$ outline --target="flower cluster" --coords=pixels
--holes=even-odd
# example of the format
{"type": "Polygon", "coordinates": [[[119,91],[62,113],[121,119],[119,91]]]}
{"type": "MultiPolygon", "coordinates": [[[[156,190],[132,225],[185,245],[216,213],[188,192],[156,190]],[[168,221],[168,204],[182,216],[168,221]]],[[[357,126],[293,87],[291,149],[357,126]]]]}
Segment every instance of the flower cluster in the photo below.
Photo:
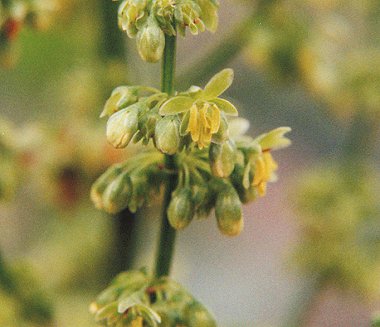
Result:
{"type": "Polygon", "coordinates": [[[237,116],[237,109],[228,101],[218,97],[231,85],[234,72],[230,69],[225,69],[216,75],[209,81],[204,90],[194,86],[187,91],[179,93],[172,97],[155,89],[141,86],[124,86],[116,88],[109,99],[101,116],[110,116],[107,125],[107,140],[116,148],[124,148],[131,142],[136,143],[142,140],[143,144],[148,144],[151,138],[156,147],[165,154],[173,155],[192,143],[196,144],[201,149],[207,147],[212,143],[221,144],[228,139],[228,125],[226,115],[237,116]]]}
{"type": "Polygon", "coordinates": [[[105,326],[149,327],[164,326],[212,327],[216,326],[215,320],[202,304],[197,301],[180,285],[167,277],[157,278],[152,278],[143,270],[137,271],[130,271],[119,274],[111,283],[109,287],[103,291],[91,305],[90,310],[95,316],[95,320],[99,323],[105,326]]]}
{"type": "Polygon", "coordinates": [[[116,213],[127,207],[133,212],[143,204],[145,197],[162,183],[173,173],[178,173],[178,184],[172,195],[167,214],[172,227],[179,230],[185,228],[195,217],[200,218],[208,217],[214,208],[218,225],[221,233],[232,236],[239,234],[243,226],[243,221],[241,205],[265,194],[267,183],[274,180],[277,166],[271,155],[271,151],[287,146],[291,142],[283,135],[291,129],[283,127],[261,135],[255,139],[242,135],[249,129],[249,123],[243,119],[228,120],[226,116],[237,116],[237,109],[228,101],[218,97],[232,84],[233,70],[225,69],[213,77],[203,89],[193,86],[188,91],[178,93],[172,97],[153,89],[140,86],[127,86],[115,88],[101,116],[110,115],[107,126],[107,136],[110,143],[117,148],[125,147],[131,142],[137,142],[142,139],[144,144],[148,144],[151,138],[159,153],[152,148],[122,163],[113,166],[96,181],[92,188],[91,197],[97,207],[111,213],[116,213]],[[165,167],[163,154],[175,155],[176,172],[168,171],[165,167]]]}
{"type": "Polygon", "coordinates": [[[218,2],[214,0],[125,0],[120,4],[118,16],[119,27],[128,34],[129,38],[137,38],[137,46],[142,59],[149,62],[157,62],[162,56],[165,45],[165,34],[172,36],[178,33],[184,37],[187,26],[191,33],[195,35],[206,30],[215,31],[218,23],[218,14],[217,16],[218,2]]]}

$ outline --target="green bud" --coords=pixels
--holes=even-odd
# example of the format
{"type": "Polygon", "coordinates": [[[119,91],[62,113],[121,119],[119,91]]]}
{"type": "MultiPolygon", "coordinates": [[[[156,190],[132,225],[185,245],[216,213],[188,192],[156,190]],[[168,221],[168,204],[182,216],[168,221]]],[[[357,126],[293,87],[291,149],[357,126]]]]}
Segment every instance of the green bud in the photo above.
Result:
{"type": "Polygon", "coordinates": [[[215,208],[215,212],[217,220],[219,230],[224,234],[230,236],[234,236],[238,235],[241,231],[243,227],[243,221],[241,203],[239,197],[237,193],[233,187],[225,184],[222,190],[220,190],[217,196],[215,208]]]}
{"type": "Polygon", "coordinates": [[[128,107],[113,114],[109,119],[107,123],[107,138],[108,142],[112,144],[116,148],[123,148],[127,146],[138,129],[138,123],[139,103],[128,107]]]}
{"type": "Polygon", "coordinates": [[[222,111],[221,113],[221,117],[220,124],[218,132],[212,135],[212,142],[217,144],[221,144],[223,143],[229,139],[229,135],[228,122],[226,117],[224,113],[222,111]]]}
{"type": "Polygon", "coordinates": [[[129,176],[127,172],[119,175],[108,185],[103,194],[103,209],[107,212],[113,214],[119,212],[127,207],[129,202],[132,191],[132,184],[129,176]]]}
{"type": "Polygon", "coordinates": [[[180,145],[181,139],[179,133],[179,126],[180,124],[178,118],[175,116],[166,116],[157,122],[155,129],[155,134],[154,138],[156,147],[164,153],[171,155],[175,154],[178,150],[180,145]]]}
{"type": "Polygon", "coordinates": [[[162,57],[165,46],[165,38],[164,33],[161,29],[153,15],[151,15],[148,19],[146,23],[141,30],[137,33],[137,45],[138,51],[142,59],[148,62],[152,62],[153,63],[159,61],[162,57]]]}
{"type": "Polygon", "coordinates": [[[103,209],[103,193],[112,180],[121,173],[121,169],[117,166],[111,166],[108,170],[99,177],[94,183],[91,188],[90,196],[96,208],[101,209],[103,209]]]}
{"type": "Polygon", "coordinates": [[[217,326],[215,321],[213,317],[212,316],[203,305],[198,302],[193,302],[192,304],[188,305],[185,309],[184,315],[185,317],[186,322],[186,326],[191,327],[215,327],[217,326]]]}
{"type": "Polygon", "coordinates": [[[210,165],[212,173],[215,176],[223,178],[229,177],[234,169],[236,154],[235,156],[236,147],[233,141],[229,140],[221,145],[212,143],[209,150],[210,165]]]}
{"type": "Polygon", "coordinates": [[[167,213],[169,222],[172,227],[177,230],[181,230],[188,226],[193,218],[194,214],[194,208],[192,198],[192,191],[188,188],[184,188],[177,191],[173,192],[171,201],[170,202],[167,213]]]}
{"type": "Polygon", "coordinates": [[[103,110],[100,116],[101,118],[105,116],[109,116],[123,108],[135,103],[138,100],[136,87],[121,86],[114,89],[110,97],[107,101],[103,110]]]}

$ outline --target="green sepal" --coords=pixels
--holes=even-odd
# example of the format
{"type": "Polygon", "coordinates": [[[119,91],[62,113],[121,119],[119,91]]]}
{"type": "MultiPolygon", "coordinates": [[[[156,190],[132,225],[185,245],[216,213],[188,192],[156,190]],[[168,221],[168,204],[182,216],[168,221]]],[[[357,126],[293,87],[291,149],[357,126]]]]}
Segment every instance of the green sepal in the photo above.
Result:
{"type": "Polygon", "coordinates": [[[182,136],[186,136],[184,135],[188,134],[187,128],[188,128],[190,113],[188,110],[183,117],[181,121],[180,128],[180,135],[182,136]]]}
{"type": "Polygon", "coordinates": [[[194,103],[194,99],[188,96],[175,96],[163,103],[159,110],[160,115],[173,115],[184,112],[188,111],[194,103]]]}
{"type": "Polygon", "coordinates": [[[228,68],[221,71],[212,77],[205,87],[204,90],[204,96],[205,100],[212,100],[216,98],[220,95],[232,85],[234,75],[233,70],[228,68]]]}
{"type": "Polygon", "coordinates": [[[238,112],[236,108],[233,104],[228,101],[224,99],[218,98],[208,101],[212,103],[213,103],[217,106],[219,110],[223,111],[226,115],[233,116],[237,116],[238,114],[238,112]]]}

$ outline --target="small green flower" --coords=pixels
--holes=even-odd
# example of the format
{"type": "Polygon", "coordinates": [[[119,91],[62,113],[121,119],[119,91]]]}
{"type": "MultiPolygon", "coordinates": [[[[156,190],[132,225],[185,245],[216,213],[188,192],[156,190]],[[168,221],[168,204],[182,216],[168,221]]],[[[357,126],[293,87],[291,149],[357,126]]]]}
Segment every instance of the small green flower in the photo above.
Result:
{"type": "Polygon", "coordinates": [[[130,38],[136,37],[138,30],[142,27],[148,16],[147,0],[125,0],[119,5],[118,16],[118,23],[120,28],[127,33],[130,38]]]}
{"type": "Polygon", "coordinates": [[[225,69],[218,73],[209,81],[204,90],[197,88],[192,88],[187,92],[171,98],[161,105],[159,112],[163,116],[183,114],[180,130],[182,136],[190,133],[192,139],[198,146],[201,149],[209,145],[212,140],[213,135],[218,133],[221,123],[221,111],[228,115],[237,116],[237,109],[231,103],[224,99],[218,97],[232,84],[233,78],[233,71],[230,69],[225,69]]]}
{"type": "Polygon", "coordinates": [[[203,32],[205,29],[205,25],[201,18],[202,11],[198,4],[194,1],[190,0],[180,0],[175,7],[175,18],[177,23],[177,27],[180,34],[184,36],[187,26],[193,35],[197,35],[198,31],[203,32]]]}

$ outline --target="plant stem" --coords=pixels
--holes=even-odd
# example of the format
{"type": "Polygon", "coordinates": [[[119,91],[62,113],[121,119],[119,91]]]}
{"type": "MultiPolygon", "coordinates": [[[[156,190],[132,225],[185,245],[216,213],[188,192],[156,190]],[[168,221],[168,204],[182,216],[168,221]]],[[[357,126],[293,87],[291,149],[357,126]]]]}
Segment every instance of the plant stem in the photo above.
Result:
{"type": "MultiPolygon", "coordinates": [[[[169,275],[174,252],[176,232],[169,224],[167,215],[167,211],[171,198],[172,193],[176,187],[177,181],[177,174],[170,174],[168,178],[165,190],[160,236],[156,259],[155,275],[158,277],[162,276],[169,275]]],[[[161,87],[162,91],[172,95],[174,92],[175,64],[176,50],[176,36],[169,36],[165,35],[165,48],[162,63],[162,83],[161,87]]],[[[174,156],[165,155],[165,167],[170,172],[174,171],[176,167],[174,156]]]]}
{"type": "Polygon", "coordinates": [[[161,84],[161,90],[171,95],[174,93],[175,66],[176,64],[176,36],[171,36],[165,35],[165,46],[164,53],[162,61],[161,84]]]}

